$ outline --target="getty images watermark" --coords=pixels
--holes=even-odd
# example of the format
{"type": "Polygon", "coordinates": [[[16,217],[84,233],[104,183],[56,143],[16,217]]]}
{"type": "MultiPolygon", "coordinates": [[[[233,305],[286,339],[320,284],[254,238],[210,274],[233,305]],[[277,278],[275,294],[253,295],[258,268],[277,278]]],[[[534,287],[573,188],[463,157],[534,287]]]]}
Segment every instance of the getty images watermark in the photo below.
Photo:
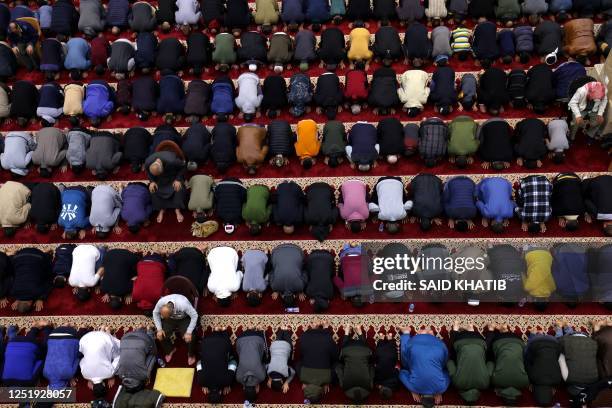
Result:
{"type": "Polygon", "coordinates": [[[361,286],[359,291],[363,299],[368,299],[373,302],[490,302],[519,303],[527,301],[548,302],[565,302],[588,301],[612,302],[612,288],[606,292],[602,288],[606,285],[596,285],[592,282],[612,282],[612,268],[598,268],[593,259],[612,259],[612,245],[595,246],[591,245],[559,242],[545,247],[524,247],[508,244],[485,244],[481,246],[459,243],[450,249],[441,243],[431,243],[409,248],[400,243],[362,243],[361,248],[361,286]],[[531,290],[535,285],[538,289],[536,298],[531,290]],[[542,288],[550,288],[548,293],[542,288]]]}

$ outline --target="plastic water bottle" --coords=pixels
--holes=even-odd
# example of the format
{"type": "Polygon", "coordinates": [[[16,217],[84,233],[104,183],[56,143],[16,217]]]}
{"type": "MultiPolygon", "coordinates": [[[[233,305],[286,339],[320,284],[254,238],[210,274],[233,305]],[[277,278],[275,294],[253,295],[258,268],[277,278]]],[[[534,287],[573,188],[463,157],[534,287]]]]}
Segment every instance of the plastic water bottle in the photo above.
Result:
{"type": "Polygon", "coordinates": [[[409,309],[409,313],[413,313],[415,309],[415,305],[414,303],[410,303],[409,307],[408,311],[409,309]]]}
{"type": "Polygon", "coordinates": [[[383,232],[384,230],[384,224],[382,221],[379,225],[378,230],[379,232],[383,232]]]}
{"type": "Polygon", "coordinates": [[[554,404],[553,408],[561,408],[560,402],[559,404],[558,402],[554,404]]]}
{"type": "Polygon", "coordinates": [[[312,402],[308,399],[304,399],[304,405],[310,405],[311,403],[312,402]]]}
{"type": "Polygon", "coordinates": [[[157,361],[159,367],[164,368],[166,365],[164,360],[162,360],[164,359],[159,357],[158,356],[157,361]]]}

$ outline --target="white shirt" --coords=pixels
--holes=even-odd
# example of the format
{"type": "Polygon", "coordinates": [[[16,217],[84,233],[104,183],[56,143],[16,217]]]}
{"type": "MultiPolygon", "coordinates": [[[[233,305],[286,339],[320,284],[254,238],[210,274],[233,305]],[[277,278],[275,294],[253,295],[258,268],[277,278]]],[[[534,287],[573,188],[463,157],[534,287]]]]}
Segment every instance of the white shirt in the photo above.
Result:
{"type": "Polygon", "coordinates": [[[74,250],[72,256],[72,265],[69,277],[69,283],[71,287],[90,288],[97,285],[100,277],[96,272],[96,263],[100,258],[100,252],[96,246],[92,245],[78,245],[74,250]]]}
{"type": "Polygon", "coordinates": [[[240,289],[243,273],[237,270],[238,260],[239,260],[238,253],[232,247],[216,247],[209,252],[207,259],[210,269],[210,273],[207,286],[209,291],[213,293],[217,298],[221,299],[226,298],[240,289]]]}
{"type": "Polygon", "coordinates": [[[84,355],[80,362],[80,368],[83,378],[91,381],[95,384],[113,377],[119,362],[120,352],[120,341],[115,337],[105,332],[99,331],[94,331],[86,334],[80,339],[79,346],[79,351],[84,355]]]}

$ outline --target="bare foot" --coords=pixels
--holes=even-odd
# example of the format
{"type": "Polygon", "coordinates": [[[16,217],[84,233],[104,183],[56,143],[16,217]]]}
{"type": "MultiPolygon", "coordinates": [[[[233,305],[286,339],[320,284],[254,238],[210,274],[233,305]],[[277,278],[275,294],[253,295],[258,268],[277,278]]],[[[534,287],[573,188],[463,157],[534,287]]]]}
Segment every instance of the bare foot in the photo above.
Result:
{"type": "Polygon", "coordinates": [[[164,212],[166,212],[162,209],[163,210],[160,210],[158,215],[156,219],[157,223],[161,223],[162,222],[164,217],[164,212]]]}
{"type": "Polygon", "coordinates": [[[176,349],[173,349],[170,353],[165,356],[164,358],[167,364],[168,363],[172,360],[173,355],[176,351],[176,349]]]}
{"type": "Polygon", "coordinates": [[[179,209],[175,209],[176,219],[177,217],[177,222],[181,223],[182,222],[184,221],[184,217],[179,209]]]}
{"type": "Polygon", "coordinates": [[[188,364],[189,366],[194,365],[196,361],[196,357],[194,356],[188,356],[188,364]]]}

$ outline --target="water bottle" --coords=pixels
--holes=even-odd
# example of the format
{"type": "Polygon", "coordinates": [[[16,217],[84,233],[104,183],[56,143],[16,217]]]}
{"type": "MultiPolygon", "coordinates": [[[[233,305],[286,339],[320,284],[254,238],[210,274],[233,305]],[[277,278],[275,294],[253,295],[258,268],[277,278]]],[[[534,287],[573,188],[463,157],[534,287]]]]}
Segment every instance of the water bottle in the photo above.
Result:
{"type": "Polygon", "coordinates": [[[311,403],[312,402],[308,399],[304,399],[304,405],[310,405],[311,403]]]}
{"type": "Polygon", "coordinates": [[[378,228],[379,232],[383,232],[384,230],[384,223],[382,222],[380,223],[378,228]]]}
{"type": "Polygon", "coordinates": [[[158,366],[162,368],[164,368],[166,366],[165,362],[163,358],[158,357],[157,360],[158,366]]]}
{"type": "Polygon", "coordinates": [[[414,303],[410,303],[409,308],[409,313],[413,313],[415,309],[415,305],[414,303]]]}

